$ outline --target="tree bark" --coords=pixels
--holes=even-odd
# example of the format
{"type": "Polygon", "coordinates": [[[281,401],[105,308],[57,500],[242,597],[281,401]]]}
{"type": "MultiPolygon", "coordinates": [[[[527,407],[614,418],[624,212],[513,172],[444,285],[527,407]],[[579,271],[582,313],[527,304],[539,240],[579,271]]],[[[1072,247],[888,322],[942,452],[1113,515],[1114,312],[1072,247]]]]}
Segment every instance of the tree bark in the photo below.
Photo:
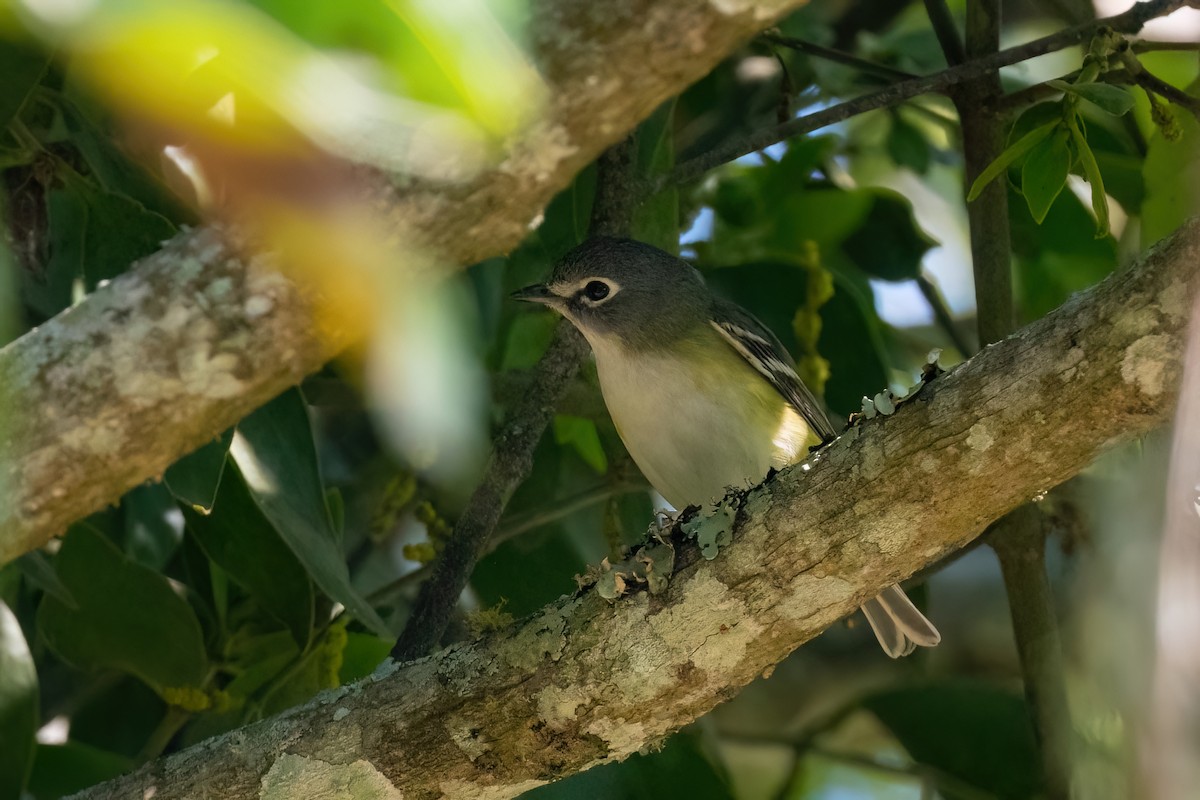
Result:
{"type": "MultiPolygon", "coordinates": [[[[0,564],[44,543],[76,520],[105,506],[235,423],[248,412],[323,365],[348,344],[353,332],[333,330],[316,336],[311,305],[298,287],[274,274],[267,259],[245,259],[227,246],[216,228],[188,232],[70,310],[0,350],[0,564]]],[[[530,5],[530,50],[549,91],[540,116],[511,146],[500,163],[459,186],[411,181],[396,189],[381,175],[363,174],[363,190],[388,223],[416,246],[450,264],[467,264],[505,252],[520,242],[549,200],[606,147],[622,137],[661,103],[699,79],[743,41],[804,0],[628,0],[599,4],[591,0],[538,0],[530,5]]]]}
{"type": "Polygon", "coordinates": [[[1168,419],[1175,404],[1191,300],[1200,286],[1200,220],[1193,220],[1126,270],[932,382],[894,414],[853,427],[803,467],[792,468],[738,499],[734,542],[713,561],[701,560],[688,545],[664,595],[635,592],[609,604],[592,591],[565,598],[503,632],[405,665],[384,667],[368,680],[328,692],[286,714],[213,739],[76,796],[81,798],[426,797],[504,798],[594,765],[622,759],[706,712],[875,593],[969,542],[997,517],[1078,472],[1105,448],[1143,434],[1168,419]]]}

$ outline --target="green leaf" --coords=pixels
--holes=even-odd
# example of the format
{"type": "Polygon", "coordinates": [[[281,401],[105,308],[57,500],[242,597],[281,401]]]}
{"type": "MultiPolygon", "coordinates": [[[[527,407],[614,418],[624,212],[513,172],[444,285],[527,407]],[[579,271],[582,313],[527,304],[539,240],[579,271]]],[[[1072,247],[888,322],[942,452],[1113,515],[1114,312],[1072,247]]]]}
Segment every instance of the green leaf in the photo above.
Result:
{"type": "Polygon", "coordinates": [[[1078,117],[1073,115],[1068,124],[1072,141],[1076,150],[1086,178],[1091,188],[1092,207],[1096,217],[1096,238],[1108,235],[1110,227],[1107,200],[1102,176],[1093,153],[1081,129],[1078,117]]]}
{"type": "Polygon", "coordinates": [[[38,85],[45,73],[50,59],[49,52],[33,47],[27,43],[10,41],[7,37],[0,48],[0,75],[4,75],[4,80],[0,84],[0,131],[4,130],[20,112],[30,93],[38,85]]]}
{"type": "Polygon", "coordinates": [[[1104,83],[1094,83],[1072,84],[1059,80],[1052,80],[1047,84],[1062,91],[1076,95],[1092,103],[1104,111],[1115,116],[1121,116],[1129,112],[1134,107],[1134,99],[1130,92],[1122,87],[1104,83]]]}
{"type": "Polygon", "coordinates": [[[1054,121],[1040,126],[1034,129],[1003,151],[976,179],[972,185],[967,197],[968,202],[975,200],[987,185],[1023,157],[1040,142],[1049,136],[1054,129],[1060,125],[1060,121],[1054,121]]]}
{"type": "Polygon", "coordinates": [[[918,128],[907,121],[897,112],[892,114],[892,124],[887,143],[888,153],[897,166],[907,167],[922,176],[928,171],[931,159],[930,145],[918,128]]]}
{"type": "Polygon", "coordinates": [[[169,220],[157,213],[150,211],[140,203],[123,194],[103,190],[87,179],[75,176],[66,180],[67,188],[79,196],[87,208],[87,228],[76,233],[82,240],[83,271],[88,291],[92,290],[102,281],[111,279],[125,272],[136,261],[160,249],[163,242],[175,236],[176,228],[169,220]],[[113,231],[119,231],[121,235],[113,235],[113,231]]]}
{"type": "MultiPolygon", "coordinates": [[[[1181,113],[1176,115],[1182,134],[1177,141],[1169,141],[1157,131],[1150,140],[1143,168],[1146,195],[1142,210],[1141,247],[1146,248],[1168,235],[1187,219],[1200,212],[1200,123],[1193,114],[1181,113]]],[[[1188,88],[1193,92],[1200,88],[1200,81],[1188,88]]]]}
{"type": "MultiPolygon", "coordinates": [[[[1038,796],[1041,785],[1040,761],[1026,705],[1020,696],[984,683],[937,683],[891,690],[867,698],[863,703],[896,737],[913,758],[1005,800],[1038,796]]],[[[949,800],[958,796],[943,784],[937,789],[949,800]]]]}
{"type": "Polygon", "coordinates": [[[1010,193],[1010,219],[1015,260],[1014,285],[1021,321],[1029,322],[1040,318],[1066,301],[1071,295],[1096,284],[1115,269],[1117,262],[1117,244],[1111,236],[1099,238],[1093,236],[1094,220],[1081,200],[1072,192],[1062,192],[1052,205],[1043,223],[1039,226],[1029,213],[1027,206],[1013,189],[1010,193]]]}
{"type": "Polygon", "coordinates": [[[233,428],[176,462],[165,471],[164,482],[176,498],[189,506],[207,511],[212,511],[227,459],[227,455],[233,436],[233,428]]]}
{"type": "Polygon", "coordinates": [[[221,482],[213,512],[207,515],[188,509],[184,511],[188,528],[207,556],[261,603],[264,610],[286,625],[301,649],[307,644],[313,623],[314,605],[313,588],[307,572],[256,504],[236,468],[221,482]]]}
{"type": "Polygon", "coordinates": [[[1071,152],[1068,144],[1069,133],[1058,127],[1050,137],[1044,139],[1035,146],[1026,159],[1022,168],[1022,191],[1034,220],[1040,225],[1052,204],[1064,187],[1071,164],[1071,152]]]}
{"type": "Polygon", "coordinates": [[[58,577],[53,565],[45,554],[39,551],[31,551],[18,558],[15,563],[21,574],[29,585],[49,595],[53,596],[60,602],[72,610],[78,609],[78,605],[71,593],[58,577]]]}
{"type": "Polygon", "coordinates": [[[393,642],[367,634],[349,631],[339,675],[340,684],[346,684],[361,679],[373,673],[376,669],[390,653],[393,642]]]}
{"type": "Polygon", "coordinates": [[[70,741],[98,747],[117,755],[135,757],[140,753],[168,710],[166,702],[141,680],[128,675],[120,676],[97,676],[95,681],[83,685],[70,715],[70,741]]]}
{"type": "Polygon", "coordinates": [[[510,325],[505,343],[501,367],[501,371],[527,369],[535,365],[545,351],[553,337],[558,320],[558,315],[541,309],[534,309],[517,314],[510,325]]]}
{"type": "Polygon", "coordinates": [[[121,505],[124,512],[125,531],[124,550],[131,559],[156,571],[161,571],[175,553],[182,538],[183,528],[178,509],[169,491],[161,484],[146,484],[133,489],[122,498],[121,505]]]}
{"type": "Polygon", "coordinates": [[[73,611],[51,595],[44,597],[38,611],[38,627],[46,641],[65,661],[84,669],[113,668],[135,675],[155,689],[199,687],[206,678],[208,666],[201,630],[196,615],[162,575],[127,559],[108,541],[88,525],[76,525],[68,532],[55,559],[56,572],[80,606],[73,611]]]}
{"type": "Polygon", "coordinates": [[[608,468],[607,458],[599,438],[595,423],[588,419],[560,414],[554,418],[554,435],[557,443],[571,447],[582,459],[598,473],[604,474],[608,468]]]}
{"type": "Polygon", "coordinates": [[[843,242],[843,249],[859,268],[870,275],[891,281],[914,279],[920,272],[923,256],[937,243],[916,224],[911,203],[900,194],[886,190],[874,190],[875,200],[862,225],[843,242]]]}
{"type": "Polygon", "coordinates": [[[264,693],[260,709],[264,715],[274,714],[306,701],[318,692],[338,685],[338,674],[347,642],[347,635],[343,626],[347,618],[342,618],[326,629],[323,636],[306,652],[300,657],[299,663],[289,670],[264,693]]]}
{"type": "Polygon", "coordinates": [[[329,597],[343,605],[349,613],[378,635],[386,638],[393,634],[366,600],[352,587],[344,555],[326,503],[307,408],[299,390],[289,390],[239,423],[230,451],[253,499],[317,584],[329,597]]]}
{"type": "Polygon", "coordinates": [[[45,196],[47,220],[47,259],[43,273],[22,270],[20,274],[22,301],[39,314],[50,318],[71,305],[74,281],[83,279],[84,263],[84,244],[81,232],[87,229],[87,206],[76,193],[55,188],[48,191],[45,196]]]}
{"type": "Polygon", "coordinates": [[[30,772],[39,716],[39,693],[36,667],[18,620],[5,603],[0,600],[0,800],[19,800],[30,772]]]}
{"type": "Polygon", "coordinates": [[[619,798],[623,800],[663,800],[667,798],[687,798],[691,800],[733,800],[734,796],[725,776],[707,757],[700,738],[696,734],[680,733],[668,739],[662,748],[654,753],[634,755],[623,762],[599,766],[523,794],[524,800],[580,800],[584,798],[619,798]]]}
{"type": "Polygon", "coordinates": [[[28,790],[38,800],[57,800],[130,771],[136,765],[133,759],[76,742],[69,742],[62,745],[37,745],[28,790]]]}
{"type": "MultiPolygon", "coordinates": [[[[676,254],[679,247],[679,190],[673,185],[647,198],[634,209],[632,221],[632,237],[676,254]]],[[[651,178],[670,171],[674,164],[674,109],[676,100],[672,99],[660,106],[637,130],[637,174],[639,178],[651,178]]]]}

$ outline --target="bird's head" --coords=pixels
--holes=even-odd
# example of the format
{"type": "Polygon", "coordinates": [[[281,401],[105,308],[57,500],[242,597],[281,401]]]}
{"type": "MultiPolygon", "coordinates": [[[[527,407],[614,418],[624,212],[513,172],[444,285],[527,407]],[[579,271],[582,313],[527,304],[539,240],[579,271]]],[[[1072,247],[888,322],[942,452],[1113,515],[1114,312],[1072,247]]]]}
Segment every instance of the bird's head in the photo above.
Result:
{"type": "Polygon", "coordinates": [[[688,263],[650,245],[627,239],[595,237],[568,252],[556,265],[548,282],[520,289],[512,295],[515,299],[545,304],[559,312],[576,326],[594,345],[615,339],[628,348],[641,349],[675,339],[706,319],[710,302],[709,293],[699,273],[688,263]]]}

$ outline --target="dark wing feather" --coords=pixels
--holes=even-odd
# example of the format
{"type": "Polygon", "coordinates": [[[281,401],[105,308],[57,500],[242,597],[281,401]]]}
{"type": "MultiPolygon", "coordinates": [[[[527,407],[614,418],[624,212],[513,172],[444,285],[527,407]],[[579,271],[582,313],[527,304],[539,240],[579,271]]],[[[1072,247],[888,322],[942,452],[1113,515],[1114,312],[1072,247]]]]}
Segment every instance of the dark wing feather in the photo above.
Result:
{"type": "Polygon", "coordinates": [[[825,442],[834,438],[836,434],[825,410],[795,372],[792,359],[776,336],[749,312],[730,302],[719,300],[713,306],[711,324],[749,364],[764,376],[796,411],[800,413],[812,430],[825,442]]]}

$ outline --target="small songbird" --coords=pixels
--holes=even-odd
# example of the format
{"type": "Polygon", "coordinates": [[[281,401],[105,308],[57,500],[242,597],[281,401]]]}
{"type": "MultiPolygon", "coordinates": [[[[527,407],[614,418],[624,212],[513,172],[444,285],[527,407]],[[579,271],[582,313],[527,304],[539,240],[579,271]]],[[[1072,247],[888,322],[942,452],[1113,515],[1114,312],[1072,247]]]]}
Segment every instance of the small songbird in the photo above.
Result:
{"type": "MultiPolygon", "coordinates": [[[[544,304],[561,313],[583,333],[594,352],[603,397],[618,432],[633,460],[656,490],[677,509],[704,504],[724,494],[728,486],[751,487],[765,478],[771,468],[782,468],[806,458],[810,446],[834,439],[835,432],[826,412],[796,374],[791,357],[771,331],[745,310],[710,293],[698,271],[686,262],[652,246],[631,240],[597,237],[575,248],[558,262],[549,281],[517,291],[513,298],[544,304]]],[[[895,584],[861,607],[884,651],[893,658],[909,654],[917,646],[935,646],[941,635],[895,584]]]]}

